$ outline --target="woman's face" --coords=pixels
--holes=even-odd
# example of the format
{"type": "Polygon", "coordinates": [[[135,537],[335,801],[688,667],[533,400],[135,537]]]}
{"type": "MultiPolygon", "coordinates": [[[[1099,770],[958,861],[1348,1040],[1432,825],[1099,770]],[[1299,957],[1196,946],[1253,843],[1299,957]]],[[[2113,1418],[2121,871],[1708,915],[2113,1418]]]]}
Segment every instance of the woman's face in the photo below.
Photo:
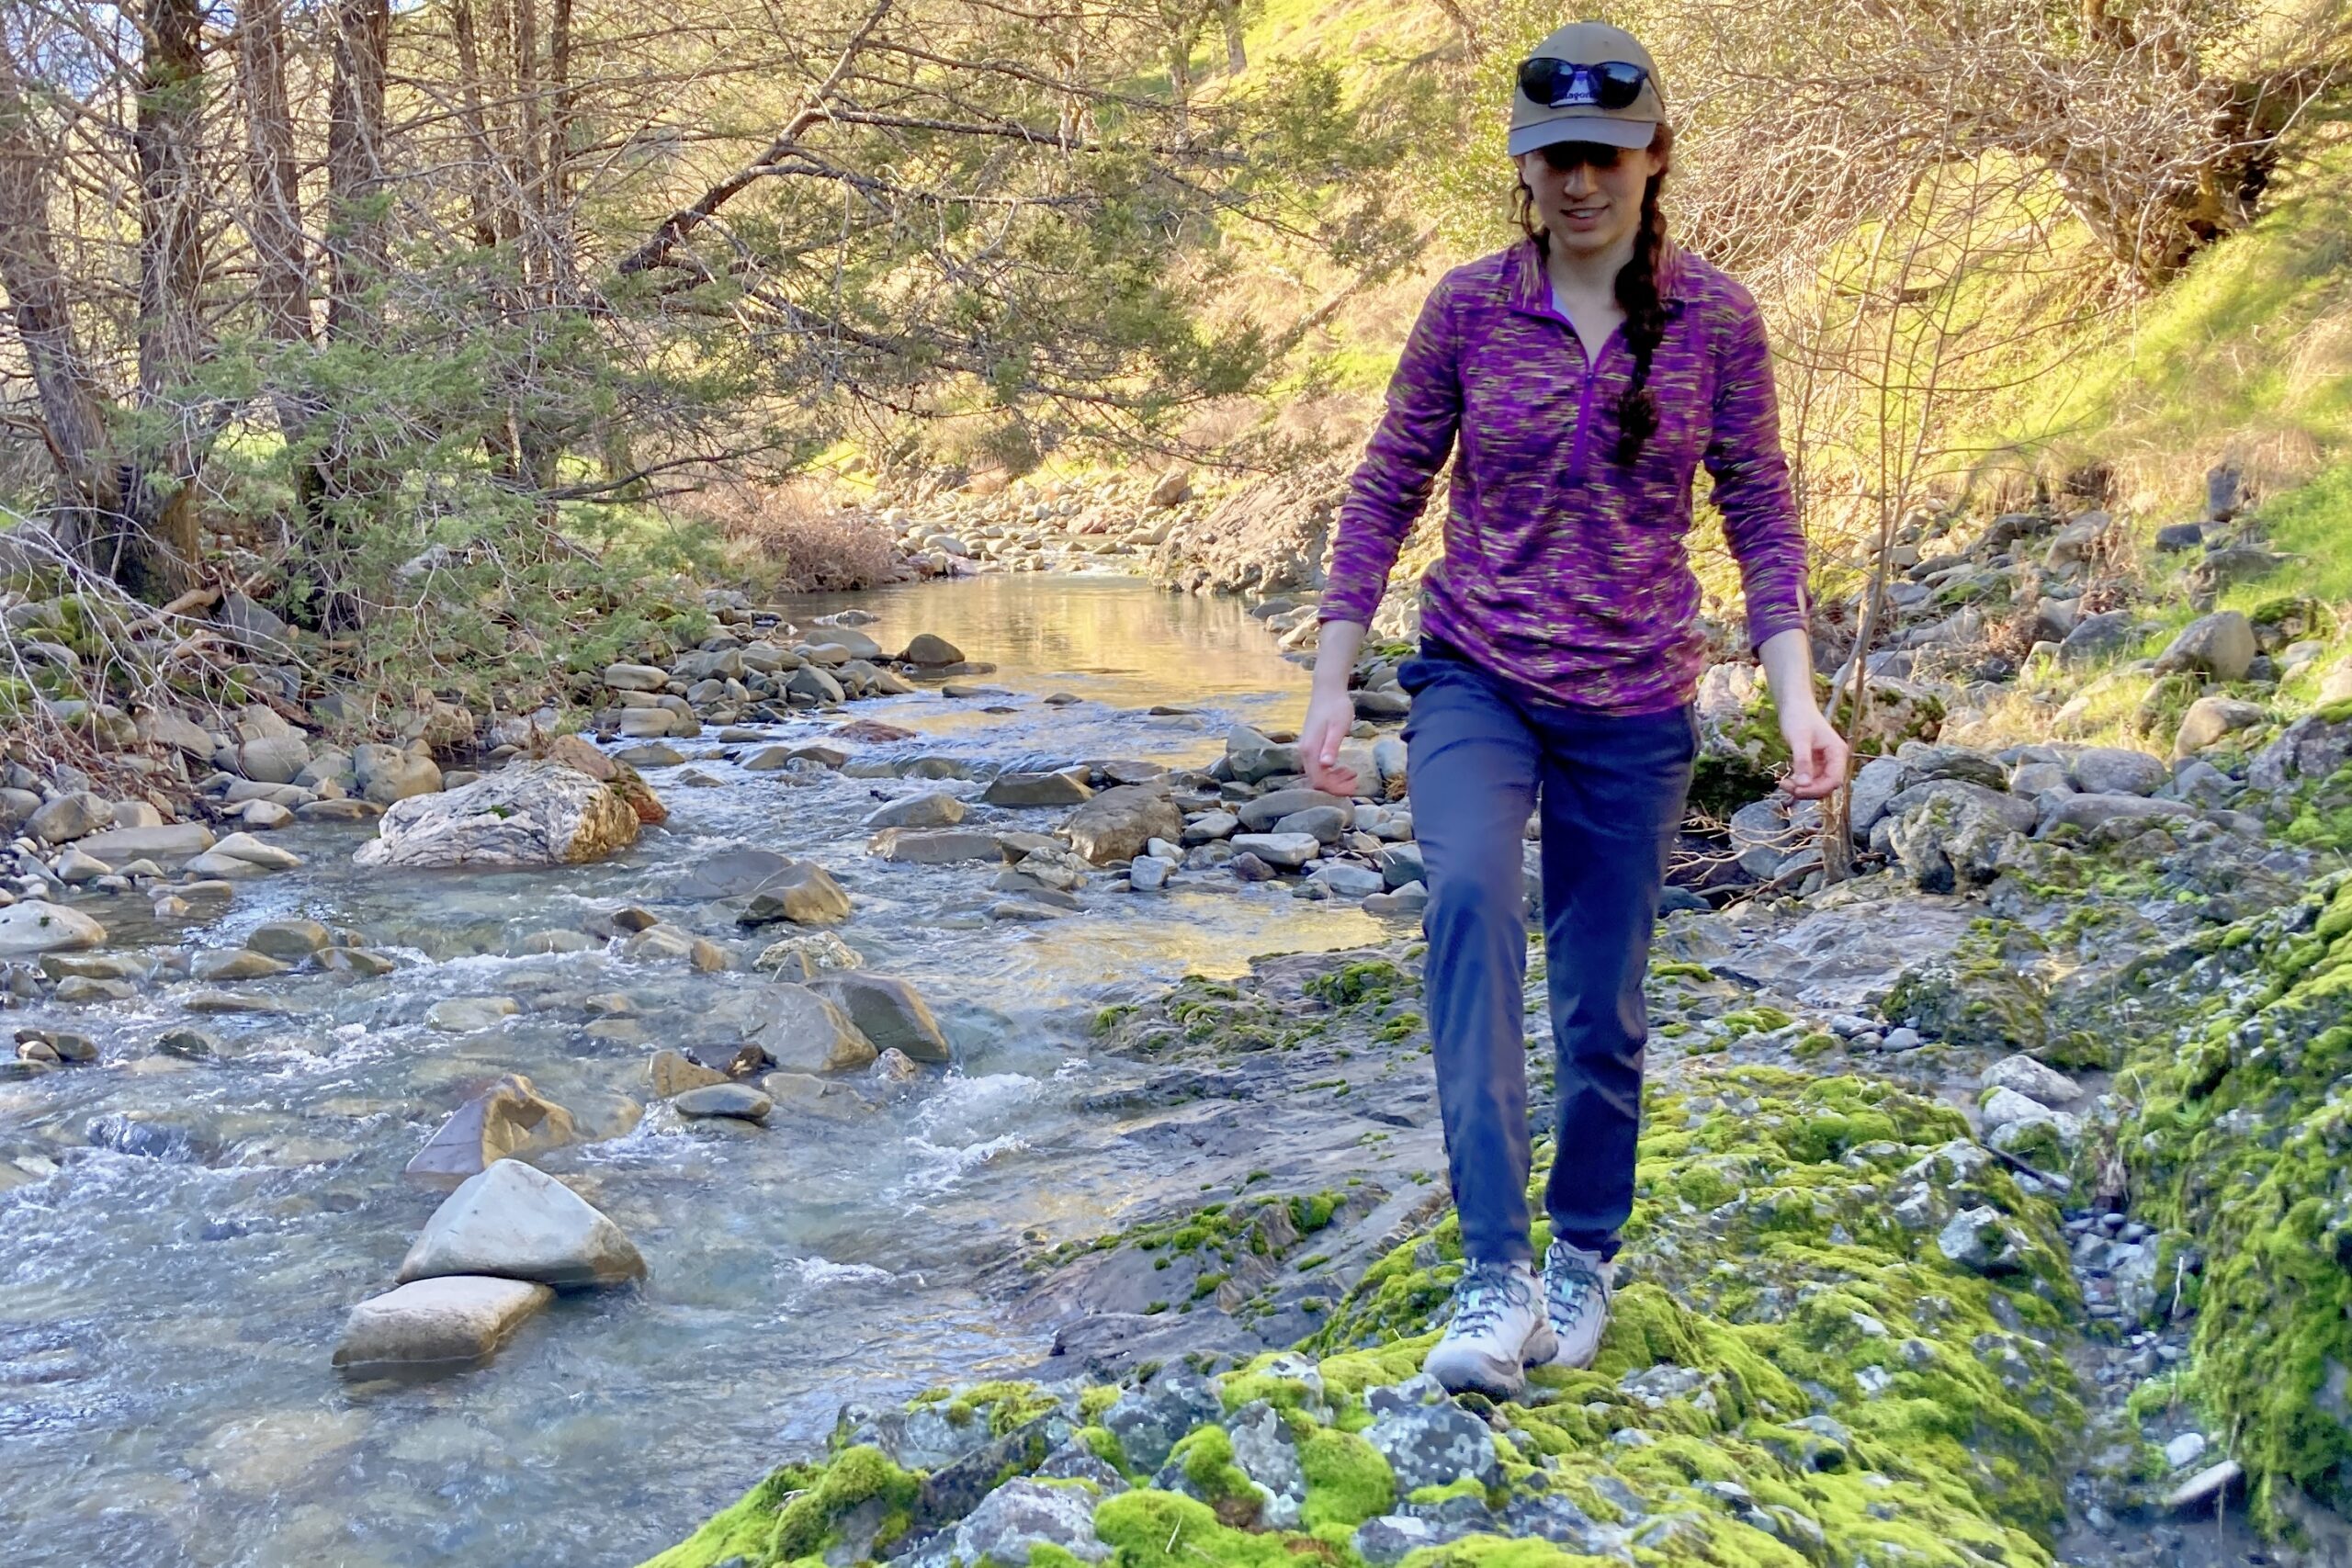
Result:
{"type": "Polygon", "coordinates": [[[1518,159],[1521,176],[1532,192],[1534,215],[1554,243],[1577,254],[1602,254],[1629,239],[1639,227],[1641,202],[1647,180],[1661,168],[1661,161],[1649,150],[1624,151],[1592,144],[1572,143],[1523,154],[1518,159]]]}

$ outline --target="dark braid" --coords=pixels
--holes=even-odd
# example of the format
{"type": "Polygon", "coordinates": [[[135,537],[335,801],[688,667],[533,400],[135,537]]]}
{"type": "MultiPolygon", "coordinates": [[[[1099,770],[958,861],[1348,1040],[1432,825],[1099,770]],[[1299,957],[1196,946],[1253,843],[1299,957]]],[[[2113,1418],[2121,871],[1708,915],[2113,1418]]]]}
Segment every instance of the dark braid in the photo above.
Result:
{"type": "Polygon", "coordinates": [[[1661,189],[1669,170],[1673,139],[1671,128],[1661,122],[1649,148],[1660,166],[1645,184],[1633,254],[1613,282],[1615,298],[1626,315],[1625,334],[1634,362],[1633,374],[1618,406],[1620,433],[1616,454],[1619,463],[1632,466],[1658,423],[1655,400],[1647,384],[1655,354],[1664,336],[1666,320],[1660,278],[1668,256],[1667,229],[1660,207],[1661,189]]]}
{"type": "MultiPolygon", "coordinates": [[[[1625,317],[1625,337],[1634,361],[1633,375],[1618,403],[1619,437],[1614,456],[1621,464],[1633,465],[1658,424],[1655,399],[1647,384],[1657,349],[1662,341],[1666,321],[1660,278],[1668,255],[1667,229],[1659,202],[1672,149],[1673,134],[1670,126],[1660,123],[1648,149],[1662,165],[1646,182],[1632,255],[1614,279],[1614,296],[1625,317]]],[[[1544,259],[1548,259],[1548,234],[1536,220],[1532,189],[1521,180],[1514,194],[1514,217],[1544,259]]]]}
{"type": "Polygon", "coordinates": [[[1618,462],[1631,467],[1658,423],[1655,398],[1647,384],[1655,354],[1664,336],[1666,319],[1660,287],[1660,269],[1666,249],[1665,223],[1659,209],[1659,193],[1665,177],[1662,170],[1646,182],[1632,256],[1618,273],[1614,282],[1615,299],[1625,314],[1625,336],[1634,362],[1632,376],[1617,404],[1620,431],[1616,453],[1618,462]]]}

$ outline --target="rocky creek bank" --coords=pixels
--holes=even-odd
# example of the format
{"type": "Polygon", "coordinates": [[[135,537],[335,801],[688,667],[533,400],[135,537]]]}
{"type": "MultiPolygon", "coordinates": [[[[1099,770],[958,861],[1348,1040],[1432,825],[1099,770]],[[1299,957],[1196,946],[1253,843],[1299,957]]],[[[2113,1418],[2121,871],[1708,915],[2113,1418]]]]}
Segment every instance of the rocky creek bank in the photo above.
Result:
{"type": "Polygon", "coordinates": [[[1936,784],[1965,784],[1963,810],[1922,804],[1877,871],[1811,894],[1775,875],[1723,907],[1669,913],[1652,975],[1653,1086],[1617,1317],[1590,1372],[1539,1372],[1521,1403],[1447,1398],[1415,1374],[1460,1261],[1446,1202],[1411,939],[1337,957],[1266,959],[1241,983],[1198,980],[1098,1021],[1104,1052],[1131,1065],[1121,1134],[1198,1157],[1204,1192],[1102,1236],[1041,1247],[1004,1276],[1021,1311],[1060,1326],[1055,1353],[1030,1380],[935,1392],[898,1409],[848,1405],[826,1450],[786,1465],[658,1562],[663,1568],[797,1561],[1353,1562],[2134,1564],[2343,1561],[2346,1337],[2343,1161],[2329,1158],[2352,1049],[2341,984],[2352,963],[2350,714],[2290,726],[2221,803],[2067,817],[2067,799],[2155,800],[2186,769],[2149,757],[2138,789],[2076,789],[2131,765],[2082,754],[1998,758],[1947,748],[1902,760],[1936,784]],[[2243,1499],[2267,1544],[2212,1520],[2243,1499]],[[1986,853],[1951,844],[1964,819],[1986,853]]]}

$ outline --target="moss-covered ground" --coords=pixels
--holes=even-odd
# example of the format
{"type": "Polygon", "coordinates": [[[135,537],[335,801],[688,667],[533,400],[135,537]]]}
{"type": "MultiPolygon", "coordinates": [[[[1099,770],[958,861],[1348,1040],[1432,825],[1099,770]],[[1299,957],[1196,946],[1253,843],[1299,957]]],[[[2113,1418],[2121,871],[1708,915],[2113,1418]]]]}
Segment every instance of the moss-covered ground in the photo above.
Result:
{"type": "MultiPolygon", "coordinates": [[[[1538,1371],[1521,1402],[1486,1405],[1496,1462],[1487,1477],[1400,1493],[1397,1477],[1372,1440],[1372,1393],[1413,1377],[1461,1263],[1450,1215],[1374,1266],[1300,1355],[1226,1367],[1214,1384],[1226,1416],[1202,1410],[1159,1467],[1139,1464],[1102,1424],[1125,1389],[1017,1391],[1008,1385],[926,1397],[926,1404],[1026,1419],[1056,1400],[1077,1443],[1120,1467],[1125,1486],[1089,1491],[1096,1541],[1121,1568],[1363,1562],[1361,1527],[1399,1508],[1431,1517],[1548,1495],[1571,1503],[1612,1545],[1609,1558],[1487,1529],[1413,1552],[1412,1566],[1619,1562],[1792,1568],[1802,1563],[2045,1566],[2063,1506],[2058,1479],[2079,1411],[2061,1352],[2073,1291],[2051,1205],[2028,1197],[1972,1142],[1958,1112],[1882,1083],[1750,1067],[1706,1067],[1652,1098],[1623,1284],[1600,1359],[1589,1371],[1538,1371]],[[1277,1529],[1264,1523],[1261,1491],[1237,1461],[1236,1412],[1273,1410],[1306,1478],[1295,1520],[1277,1529]],[[1955,1262],[1954,1226],[1981,1245],[1955,1262]]],[[[782,1469],[656,1562],[658,1568],[745,1568],[886,1551],[926,1483],[845,1431],[825,1459],[782,1469]]],[[[1225,1227],[1201,1224],[1193,1247],[1211,1245],[1225,1227]]],[[[1028,1559],[1061,1564],[1057,1550],[1040,1546],[1028,1559]]]]}

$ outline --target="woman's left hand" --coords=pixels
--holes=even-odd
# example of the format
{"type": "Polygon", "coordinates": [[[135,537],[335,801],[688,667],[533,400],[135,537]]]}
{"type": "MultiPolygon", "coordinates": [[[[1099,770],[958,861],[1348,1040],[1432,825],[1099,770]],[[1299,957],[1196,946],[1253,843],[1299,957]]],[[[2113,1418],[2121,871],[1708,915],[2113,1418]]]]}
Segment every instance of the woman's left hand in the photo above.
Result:
{"type": "Polygon", "coordinates": [[[1790,748],[1792,760],[1790,774],[1779,781],[1779,787],[1798,800],[1823,800],[1846,784],[1849,748],[1816,705],[1808,704],[1799,712],[1781,711],[1781,730],[1790,748]]]}

